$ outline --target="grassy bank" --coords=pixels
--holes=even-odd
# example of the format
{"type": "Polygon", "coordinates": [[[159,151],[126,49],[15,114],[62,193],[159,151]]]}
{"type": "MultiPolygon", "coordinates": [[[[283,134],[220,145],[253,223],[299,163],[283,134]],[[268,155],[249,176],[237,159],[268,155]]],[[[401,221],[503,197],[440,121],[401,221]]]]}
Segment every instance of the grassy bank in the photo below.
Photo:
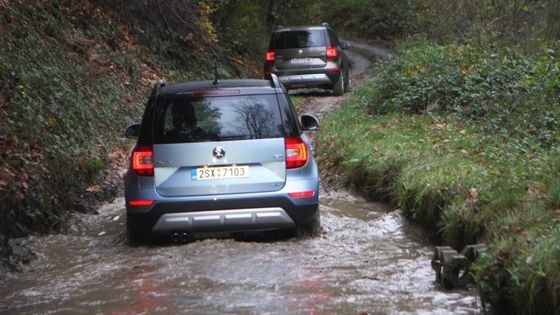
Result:
{"type": "Polygon", "coordinates": [[[527,56],[510,49],[479,49],[466,45],[431,45],[422,40],[414,40],[399,46],[400,61],[383,67],[380,75],[372,79],[356,92],[342,109],[324,119],[319,139],[322,166],[334,169],[371,198],[390,201],[400,206],[404,215],[425,225],[437,239],[460,250],[464,245],[479,242],[488,243],[491,253],[477,265],[476,272],[483,294],[500,314],[560,314],[560,140],[558,126],[560,119],[560,59],[555,47],[542,48],[538,56],[527,56]]]}
{"type": "Polygon", "coordinates": [[[118,168],[126,164],[129,144],[122,136],[127,124],[138,121],[153,84],[163,77],[171,82],[212,77],[216,57],[221,61],[220,72],[223,77],[246,74],[243,56],[229,52],[224,53],[214,48],[221,40],[209,19],[210,9],[193,1],[182,2],[178,9],[155,2],[111,4],[105,1],[26,1],[0,1],[0,115],[0,253],[6,255],[6,243],[9,238],[65,229],[65,218],[73,211],[93,211],[96,203],[117,193],[120,182],[118,168]],[[147,24],[147,17],[153,18],[156,4],[164,15],[172,10],[183,14],[176,16],[169,14],[165,18],[147,24]]]}

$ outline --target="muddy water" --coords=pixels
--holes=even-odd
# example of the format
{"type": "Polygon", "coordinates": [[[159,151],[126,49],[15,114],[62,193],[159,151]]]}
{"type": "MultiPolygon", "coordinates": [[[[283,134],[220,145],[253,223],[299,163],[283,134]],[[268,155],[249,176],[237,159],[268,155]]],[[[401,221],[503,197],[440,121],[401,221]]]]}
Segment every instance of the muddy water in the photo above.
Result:
{"type": "Polygon", "coordinates": [[[293,239],[262,242],[227,239],[209,239],[183,245],[129,248],[124,241],[124,211],[122,198],[100,209],[100,215],[80,218],[81,226],[70,234],[27,239],[25,243],[39,255],[39,259],[30,264],[25,273],[14,275],[0,286],[0,313],[87,314],[187,313],[193,314],[353,314],[364,312],[371,314],[409,313],[414,314],[474,314],[480,311],[474,291],[442,291],[435,286],[429,260],[432,249],[422,238],[422,232],[402,218],[398,212],[379,204],[366,202],[345,192],[325,194],[321,200],[322,236],[312,239],[293,239]]]}

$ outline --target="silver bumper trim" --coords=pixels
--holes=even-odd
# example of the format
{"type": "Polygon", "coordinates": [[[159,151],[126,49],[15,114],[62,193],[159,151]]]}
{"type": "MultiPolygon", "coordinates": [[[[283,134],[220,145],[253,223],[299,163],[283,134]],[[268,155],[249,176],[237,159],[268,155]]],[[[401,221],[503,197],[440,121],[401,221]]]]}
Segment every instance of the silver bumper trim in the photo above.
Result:
{"type": "Polygon", "coordinates": [[[295,227],[295,223],[282,208],[272,207],[268,208],[257,208],[207,211],[191,212],[169,213],[162,215],[152,229],[153,232],[162,233],[169,233],[177,231],[203,232],[257,230],[282,229],[289,229],[295,227]]]}
{"type": "Polygon", "coordinates": [[[331,82],[326,74],[304,74],[300,75],[280,76],[279,78],[281,83],[287,86],[293,86],[309,84],[330,84],[331,82]]]}

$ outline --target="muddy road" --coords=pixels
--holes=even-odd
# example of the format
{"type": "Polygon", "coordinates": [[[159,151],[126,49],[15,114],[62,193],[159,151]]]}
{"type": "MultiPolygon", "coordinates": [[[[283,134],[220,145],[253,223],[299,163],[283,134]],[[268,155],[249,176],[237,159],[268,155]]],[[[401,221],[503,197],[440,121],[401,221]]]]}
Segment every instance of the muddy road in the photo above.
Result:
{"type": "MultiPolygon", "coordinates": [[[[398,211],[384,204],[368,202],[350,193],[323,187],[321,193],[322,234],[317,238],[277,240],[247,239],[208,239],[182,245],[150,246],[131,248],[125,244],[124,223],[124,199],[120,198],[98,209],[99,215],[77,215],[70,234],[28,238],[22,241],[38,255],[38,259],[26,266],[24,273],[12,274],[0,285],[0,314],[153,314],[366,314],[476,314],[481,311],[474,291],[444,291],[435,286],[430,261],[432,249],[419,228],[402,218],[398,211]]],[[[307,97],[299,110],[314,113],[320,117],[343,104],[344,97],[332,97],[328,92],[310,91],[293,91],[307,97]]],[[[353,62],[354,85],[359,84],[360,76],[369,71],[371,54],[377,54],[366,45],[349,53],[353,62]]]]}

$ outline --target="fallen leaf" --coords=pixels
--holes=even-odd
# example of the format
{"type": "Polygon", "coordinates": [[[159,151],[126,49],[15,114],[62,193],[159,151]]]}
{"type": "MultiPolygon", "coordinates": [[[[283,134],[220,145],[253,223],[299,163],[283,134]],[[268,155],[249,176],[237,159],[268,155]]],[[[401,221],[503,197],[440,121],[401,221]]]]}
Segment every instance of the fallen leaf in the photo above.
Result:
{"type": "Polygon", "coordinates": [[[92,193],[96,192],[100,192],[101,191],[101,187],[99,185],[95,184],[90,186],[85,189],[86,191],[92,193]]]}
{"type": "Polygon", "coordinates": [[[474,201],[478,200],[479,196],[479,191],[475,188],[474,187],[469,189],[468,200],[474,201]]]}

